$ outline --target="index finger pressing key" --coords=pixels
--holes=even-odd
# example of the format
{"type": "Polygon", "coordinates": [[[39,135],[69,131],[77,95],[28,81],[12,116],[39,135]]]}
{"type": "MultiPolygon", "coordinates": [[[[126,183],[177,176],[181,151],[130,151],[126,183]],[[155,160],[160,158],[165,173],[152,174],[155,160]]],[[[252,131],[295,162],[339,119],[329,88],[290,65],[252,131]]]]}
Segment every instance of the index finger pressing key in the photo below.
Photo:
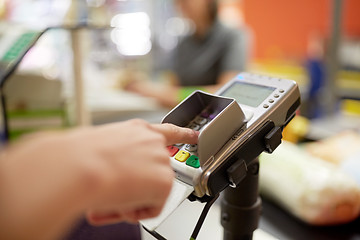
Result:
{"type": "Polygon", "coordinates": [[[199,132],[188,128],[179,127],[172,124],[164,123],[166,124],[155,124],[151,125],[154,130],[164,135],[165,136],[167,145],[169,145],[177,143],[183,143],[196,144],[198,139],[199,132]]]}

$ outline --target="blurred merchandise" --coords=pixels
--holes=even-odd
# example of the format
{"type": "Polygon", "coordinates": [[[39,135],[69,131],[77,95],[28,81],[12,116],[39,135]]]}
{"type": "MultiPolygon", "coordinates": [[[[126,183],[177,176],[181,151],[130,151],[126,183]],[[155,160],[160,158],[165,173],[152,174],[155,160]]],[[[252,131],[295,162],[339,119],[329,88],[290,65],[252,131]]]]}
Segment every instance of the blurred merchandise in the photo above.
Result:
{"type": "Polygon", "coordinates": [[[64,104],[64,100],[61,93],[62,89],[62,83],[58,80],[50,80],[37,75],[23,75],[15,74],[9,79],[10,81],[5,85],[4,93],[7,97],[6,99],[9,130],[10,139],[14,139],[25,133],[43,130],[56,129],[60,129],[65,127],[68,125],[66,116],[66,112],[64,104]]]}
{"type": "Polygon", "coordinates": [[[360,99],[360,70],[354,71],[356,70],[343,70],[338,72],[338,80],[336,85],[337,87],[337,94],[343,98],[360,99]]]}
{"type": "Polygon", "coordinates": [[[360,100],[344,99],[342,102],[342,110],[347,114],[351,114],[360,116],[360,100]]]}
{"type": "Polygon", "coordinates": [[[310,123],[309,130],[307,136],[308,139],[313,140],[319,140],[329,138],[342,132],[347,130],[351,130],[360,132],[360,116],[353,114],[349,114],[342,112],[338,112],[340,113],[334,115],[334,116],[312,120],[310,123]]]}
{"type": "Polygon", "coordinates": [[[315,156],[323,159],[327,161],[338,165],[350,156],[360,150],[359,145],[360,147],[360,136],[358,133],[351,131],[346,131],[329,138],[312,143],[306,144],[306,150],[310,153],[315,156]]]}
{"type": "Polygon", "coordinates": [[[340,48],[339,57],[342,64],[346,69],[355,70],[360,70],[360,38],[359,36],[356,38],[347,38],[342,41],[340,48]]]}
{"type": "Polygon", "coordinates": [[[290,121],[288,125],[284,128],[283,133],[283,140],[288,141],[294,143],[296,143],[303,140],[306,136],[308,132],[309,128],[309,120],[302,116],[298,115],[291,121],[290,121]]]}
{"type": "Polygon", "coordinates": [[[312,143],[306,144],[306,150],[312,155],[334,164],[357,180],[360,186],[360,133],[353,131],[344,131],[329,138],[318,141],[312,143]]]}
{"type": "Polygon", "coordinates": [[[360,213],[360,185],[350,176],[344,172],[337,166],[311,155],[297,145],[284,141],[276,150],[273,154],[262,154],[260,157],[260,193],[266,198],[272,200],[284,209],[296,217],[309,224],[314,225],[330,225],[343,224],[352,221],[358,217],[360,213]]]}
{"type": "Polygon", "coordinates": [[[0,19],[4,18],[6,13],[6,9],[5,0],[0,0],[0,19]]]}

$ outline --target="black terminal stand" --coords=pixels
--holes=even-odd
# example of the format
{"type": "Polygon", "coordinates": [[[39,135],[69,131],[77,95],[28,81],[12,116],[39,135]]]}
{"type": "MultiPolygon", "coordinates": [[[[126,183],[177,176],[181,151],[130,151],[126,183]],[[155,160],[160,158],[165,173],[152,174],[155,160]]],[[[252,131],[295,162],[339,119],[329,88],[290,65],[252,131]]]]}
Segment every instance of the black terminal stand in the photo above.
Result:
{"type": "Polygon", "coordinates": [[[261,200],[258,193],[259,162],[257,157],[247,166],[247,173],[244,179],[238,184],[236,188],[229,187],[224,190],[221,202],[221,223],[224,229],[224,240],[251,240],[253,235],[253,231],[257,229],[260,216],[261,206],[261,200]]]}
{"type": "Polygon", "coordinates": [[[233,164],[227,169],[227,175],[232,187],[227,187],[223,192],[223,197],[221,203],[221,223],[224,229],[224,240],[251,240],[253,236],[253,232],[257,229],[261,210],[261,200],[258,193],[259,167],[259,161],[258,156],[264,151],[271,153],[275,150],[277,146],[281,143],[282,131],[282,127],[275,127],[274,123],[270,121],[262,126],[257,133],[250,137],[243,147],[239,148],[230,160],[233,164]]]}

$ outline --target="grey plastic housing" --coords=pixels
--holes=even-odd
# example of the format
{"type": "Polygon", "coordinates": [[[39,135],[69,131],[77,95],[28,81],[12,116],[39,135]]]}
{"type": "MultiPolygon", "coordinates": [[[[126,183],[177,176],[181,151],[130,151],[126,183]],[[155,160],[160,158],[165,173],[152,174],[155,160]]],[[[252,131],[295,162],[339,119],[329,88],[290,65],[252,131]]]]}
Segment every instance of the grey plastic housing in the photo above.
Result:
{"type": "Polygon", "coordinates": [[[210,110],[215,116],[200,132],[198,140],[198,155],[201,168],[204,169],[211,159],[234,134],[239,129],[245,124],[245,116],[242,110],[236,101],[232,98],[224,97],[210,94],[199,90],[194,92],[173,109],[163,118],[162,123],[171,123],[181,127],[185,127],[197,116],[205,109],[210,110]]]}

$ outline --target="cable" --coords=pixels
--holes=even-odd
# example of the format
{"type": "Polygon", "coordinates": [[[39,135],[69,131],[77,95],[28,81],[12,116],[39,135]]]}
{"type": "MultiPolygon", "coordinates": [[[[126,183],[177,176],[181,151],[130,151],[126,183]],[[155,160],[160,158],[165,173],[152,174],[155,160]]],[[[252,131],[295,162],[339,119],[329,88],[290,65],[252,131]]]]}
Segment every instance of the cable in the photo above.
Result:
{"type": "MultiPolygon", "coordinates": [[[[212,197],[210,201],[206,203],[198,220],[196,225],[190,238],[190,240],[196,240],[198,233],[199,233],[207,214],[210,209],[212,205],[217,199],[219,196],[219,194],[215,195],[217,196],[212,197]]],[[[168,240],[162,236],[162,235],[155,231],[151,231],[149,230],[144,226],[142,227],[150,234],[154,237],[159,240],[168,240]]]]}
{"type": "Polygon", "coordinates": [[[157,232],[155,231],[151,231],[147,229],[147,228],[143,226],[144,229],[150,234],[154,237],[159,240],[168,240],[165,238],[157,232]]]}
{"type": "Polygon", "coordinates": [[[204,221],[206,217],[208,212],[210,209],[212,205],[217,199],[219,196],[219,194],[218,194],[212,198],[209,202],[207,202],[203,209],[203,210],[196,225],[190,238],[190,240],[196,240],[196,239],[204,221]]]}

